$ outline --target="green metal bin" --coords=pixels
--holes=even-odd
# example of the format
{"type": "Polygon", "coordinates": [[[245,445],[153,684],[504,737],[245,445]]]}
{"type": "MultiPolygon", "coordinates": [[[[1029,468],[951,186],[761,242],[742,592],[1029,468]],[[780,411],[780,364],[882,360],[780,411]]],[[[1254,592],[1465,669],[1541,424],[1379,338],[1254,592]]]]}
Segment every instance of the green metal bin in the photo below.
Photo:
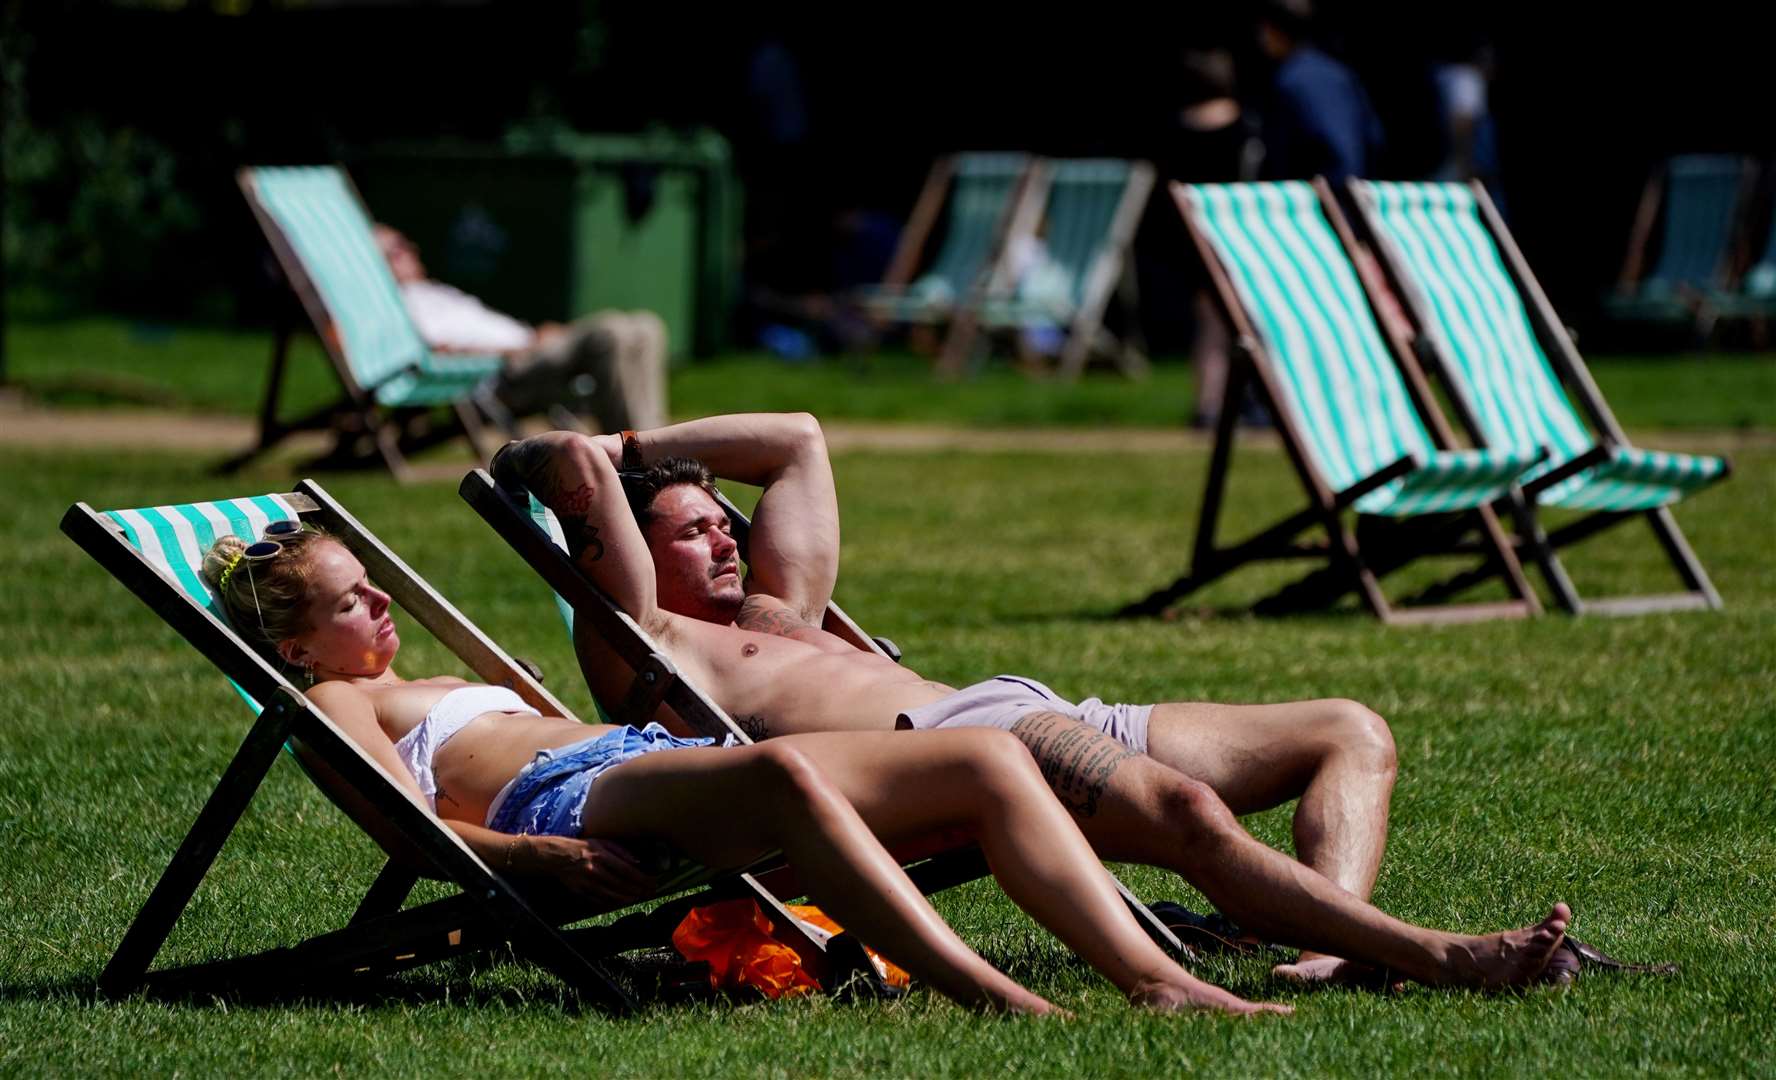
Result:
{"type": "Polygon", "coordinates": [[[383,145],[350,160],[350,169],[373,215],[405,232],[418,244],[431,276],[475,295],[491,306],[531,322],[560,321],[608,308],[653,310],[668,324],[674,357],[710,354],[725,345],[738,285],[741,212],[739,191],[726,141],[712,131],[689,134],[511,136],[501,145],[442,143],[383,145]]]}

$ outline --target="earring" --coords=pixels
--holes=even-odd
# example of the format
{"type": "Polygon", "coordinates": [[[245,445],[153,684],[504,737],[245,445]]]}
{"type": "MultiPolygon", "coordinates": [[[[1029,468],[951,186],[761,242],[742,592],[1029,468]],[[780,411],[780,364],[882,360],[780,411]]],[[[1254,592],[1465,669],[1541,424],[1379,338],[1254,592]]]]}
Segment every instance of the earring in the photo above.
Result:
{"type": "Polygon", "coordinates": [[[315,683],[315,678],[314,667],[312,663],[304,663],[302,667],[303,674],[308,688],[312,688],[315,683]]]}

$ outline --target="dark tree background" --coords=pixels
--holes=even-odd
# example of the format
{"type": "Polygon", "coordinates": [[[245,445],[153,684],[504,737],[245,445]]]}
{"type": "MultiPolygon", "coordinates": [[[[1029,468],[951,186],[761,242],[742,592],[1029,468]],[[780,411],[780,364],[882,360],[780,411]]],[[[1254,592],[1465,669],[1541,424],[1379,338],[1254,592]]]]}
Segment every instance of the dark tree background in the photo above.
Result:
{"type": "MultiPolygon", "coordinates": [[[[1263,84],[1245,4],[1152,6],[1113,0],[1040,13],[1039,6],[911,2],[867,6],[799,1],[766,6],[573,2],[74,2],[2,2],[7,286],[15,294],[167,317],[264,318],[263,302],[243,285],[255,272],[259,243],[231,178],[240,164],[350,160],[357,149],[389,139],[496,139],[518,125],[598,131],[714,127],[730,139],[754,211],[801,215],[815,232],[845,207],[905,213],[934,154],[957,149],[1013,148],[1053,154],[1155,156],[1177,102],[1176,65],[1185,46],[1223,44],[1235,51],[1245,94],[1260,98],[1263,84]],[[800,79],[806,120],[792,146],[770,132],[748,87],[748,69],[764,47],[800,79]]],[[[1765,111],[1769,39],[1736,4],[1706,0],[1648,10],[1598,4],[1436,4],[1322,0],[1326,42],[1361,74],[1389,132],[1386,175],[1421,176],[1442,154],[1429,78],[1429,63],[1447,49],[1482,36],[1493,44],[1498,72],[1492,90],[1509,214],[1528,255],[1562,308],[1582,319],[1619,266],[1639,189],[1651,165],[1670,153],[1721,150],[1771,156],[1776,132],[1765,111]]]]}

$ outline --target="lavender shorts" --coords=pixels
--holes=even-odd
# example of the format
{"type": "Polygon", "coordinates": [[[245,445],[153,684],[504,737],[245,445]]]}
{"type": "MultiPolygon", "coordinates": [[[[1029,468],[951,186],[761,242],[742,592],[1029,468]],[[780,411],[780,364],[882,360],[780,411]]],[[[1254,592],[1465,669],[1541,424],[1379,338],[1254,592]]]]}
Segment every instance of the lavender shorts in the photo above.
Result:
{"type": "Polygon", "coordinates": [[[1106,704],[1094,696],[1076,704],[1061,698],[1043,683],[1019,676],[1001,675],[959,690],[944,698],[901,714],[899,718],[917,731],[950,727],[988,727],[1008,730],[1020,719],[1033,712],[1051,712],[1070,717],[1106,734],[1131,750],[1146,753],[1151,705],[1106,704]]]}

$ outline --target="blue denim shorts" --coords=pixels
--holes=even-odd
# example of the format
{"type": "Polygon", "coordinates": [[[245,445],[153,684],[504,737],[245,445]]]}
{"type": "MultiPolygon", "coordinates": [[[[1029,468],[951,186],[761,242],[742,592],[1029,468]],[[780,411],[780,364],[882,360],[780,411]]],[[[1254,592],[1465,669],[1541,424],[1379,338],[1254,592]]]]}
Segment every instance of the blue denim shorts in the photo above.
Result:
{"type": "Polygon", "coordinates": [[[531,763],[527,764],[496,798],[485,825],[501,833],[581,836],[583,809],[593,782],[609,768],[652,752],[711,745],[716,741],[708,738],[684,739],[674,737],[658,724],[651,723],[641,730],[628,725],[560,748],[539,750],[531,763]]]}

